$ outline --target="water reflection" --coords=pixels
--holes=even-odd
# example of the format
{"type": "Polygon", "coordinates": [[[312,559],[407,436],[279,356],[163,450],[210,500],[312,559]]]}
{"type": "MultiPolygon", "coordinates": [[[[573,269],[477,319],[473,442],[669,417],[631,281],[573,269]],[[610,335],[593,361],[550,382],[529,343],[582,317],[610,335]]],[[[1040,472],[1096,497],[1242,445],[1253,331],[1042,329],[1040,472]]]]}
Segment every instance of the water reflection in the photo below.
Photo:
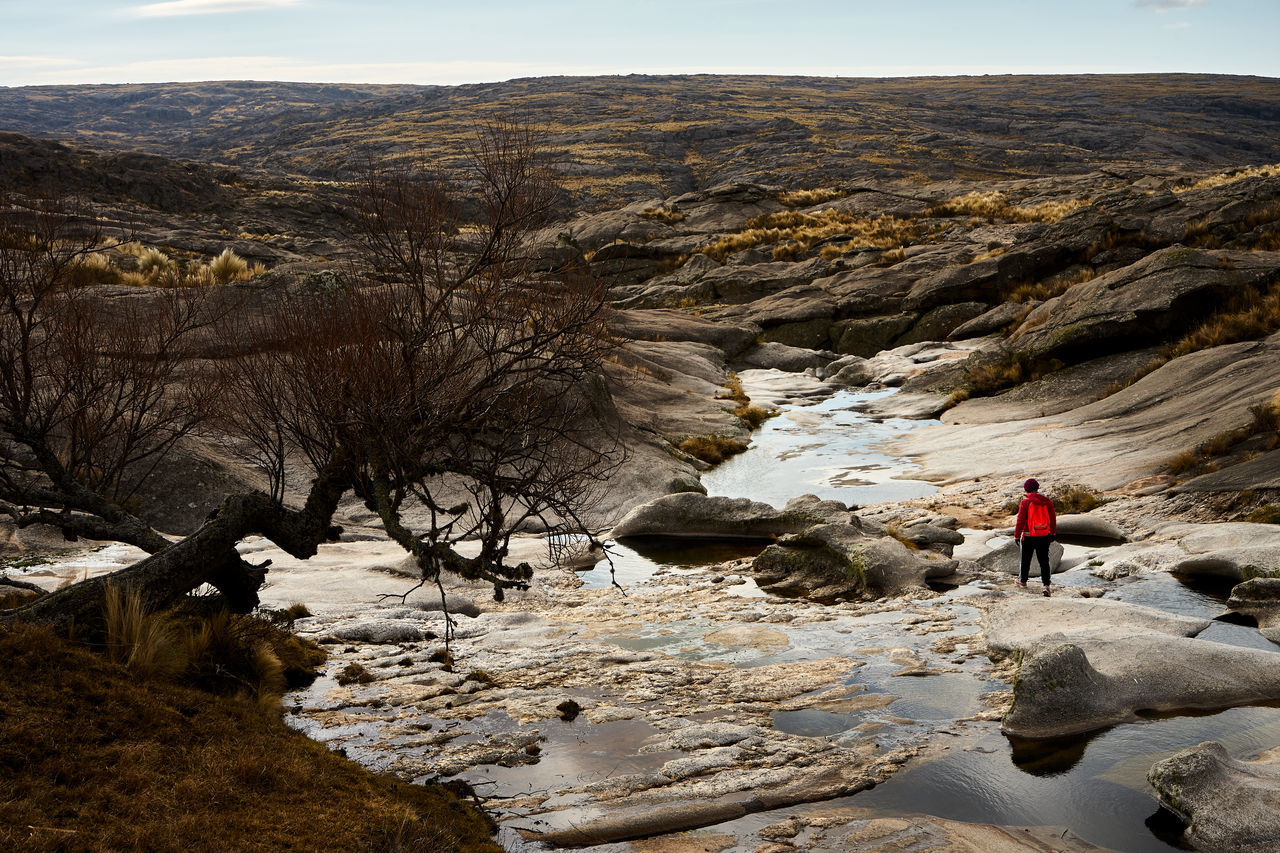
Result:
{"type": "Polygon", "coordinates": [[[783,414],[768,421],[752,436],[751,448],[701,477],[710,495],[751,498],[781,508],[790,498],[809,493],[855,505],[922,497],[938,490],[933,484],[899,477],[910,473],[917,466],[884,450],[885,443],[936,421],[868,417],[857,408],[894,391],[860,392],[841,390],[812,405],[784,405],[783,414]]]}

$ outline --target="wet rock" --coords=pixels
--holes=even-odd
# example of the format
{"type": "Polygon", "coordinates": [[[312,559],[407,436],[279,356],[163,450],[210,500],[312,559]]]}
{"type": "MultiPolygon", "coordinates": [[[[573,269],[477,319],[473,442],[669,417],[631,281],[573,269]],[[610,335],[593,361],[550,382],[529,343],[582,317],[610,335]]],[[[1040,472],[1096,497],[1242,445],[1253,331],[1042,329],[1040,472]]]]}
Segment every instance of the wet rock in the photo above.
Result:
{"type": "Polygon", "coordinates": [[[962,544],[965,540],[964,535],[952,529],[935,525],[927,521],[923,521],[900,528],[900,535],[919,547],[931,550],[935,550],[950,557],[954,546],[962,544]]]}
{"type": "MultiPolygon", "coordinates": [[[[976,562],[983,568],[1008,574],[1018,575],[1020,569],[1020,555],[1021,547],[1018,542],[1010,540],[979,558],[976,562]]],[[[1064,570],[1062,564],[1063,546],[1055,541],[1050,544],[1049,556],[1051,573],[1058,573],[1064,570]]],[[[1033,557],[1030,570],[1033,577],[1038,577],[1040,570],[1038,561],[1033,557]]]]}
{"type": "Polygon", "coordinates": [[[692,724],[678,728],[641,750],[645,752],[660,752],[674,749],[685,751],[699,750],[717,747],[731,746],[749,738],[760,736],[764,730],[756,726],[746,726],[727,723],[709,723],[707,724],[692,724]]]}
{"type": "Polygon", "coordinates": [[[1280,653],[1233,646],[1201,640],[1154,635],[1115,638],[1091,646],[1088,655],[1078,643],[1056,643],[1050,637],[1022,662],[1014,687],[1014,704],[1002,723],[1002,730],[1013,736],[1041,739],[1085,732],[1132,719],[1137,711],[1207,710],[1280,699],[1280,653]]]}
{"type": "Polygon", "coordinates": [[[1256,761],[1234,760],[1220,743],[1210,741],[1182,751],[1153,765],[1147,777],[1161,802],[1189,822],[1183,837],[1198,850],[1220,853],[1268,853],[1280,849],[1280,750],[1272,750],[1256,761]]]}
{"type": "Polygon", "coordinates": [[[957,564],[953,561],[929,560],[911,551],[899,541],[887,537],[877,538],[867,535],[860,524],[825,524],[812,527],[765,549],[751,565],[760,587],[781,592],[795,592],[817,600],[831,600],[867,594],[876,595],[890,594],[910,586],[923,586],[926,579],[954,574],[957,564]]]}
{"type": "Polygon", "coordinates": [[[802,512],[780,511],[769,505],[743,498],[711,497],[697,493],[683,493],[666,496],[632,509],[614,528],[611,535],[615,538],[633,536],[702,537],[768,539],[781,534],[799,532],[819,519],[802,512]]]}
{"type": "Polygon", "coordinates": [[[1269,577],[1265,578],[1255,578],[1238,585],[1232,589],[1227,605],[1231,610],[1254,617],[1258,623],[1260,632],[1272,642],[1280,643],[1280,577],[1269,577]]]}

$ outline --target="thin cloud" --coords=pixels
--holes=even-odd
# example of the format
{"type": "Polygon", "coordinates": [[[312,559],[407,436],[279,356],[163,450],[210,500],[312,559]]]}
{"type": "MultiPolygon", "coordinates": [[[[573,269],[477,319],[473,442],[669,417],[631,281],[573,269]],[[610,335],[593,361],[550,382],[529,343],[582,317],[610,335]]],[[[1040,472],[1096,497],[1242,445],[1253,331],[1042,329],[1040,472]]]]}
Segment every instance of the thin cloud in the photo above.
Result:
{"type": "Polygon", "coordinates": [[[280,8],[298,5],[303,0],[169,0],[165,2],[153,3],[135,7],[133,12],[140,17],[166,17],[217,14],[280,8]]]}
{"type": "Polygon", "coordinates": [[[1164,12],[1173,10],[1207,6],[1209,0],[1136,0],[1135,5],[1141,8],[1152,8],[1160,12],[1164,12]]]}

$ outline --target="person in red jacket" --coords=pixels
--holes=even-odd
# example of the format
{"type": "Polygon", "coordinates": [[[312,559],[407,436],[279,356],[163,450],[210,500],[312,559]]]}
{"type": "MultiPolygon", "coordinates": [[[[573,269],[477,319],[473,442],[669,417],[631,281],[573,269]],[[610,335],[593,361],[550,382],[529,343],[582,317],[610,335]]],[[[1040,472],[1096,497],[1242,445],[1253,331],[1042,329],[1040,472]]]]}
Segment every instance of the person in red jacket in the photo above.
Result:
{"type": "Polygon", "coordinates": [[[1056,534],[1056,513],[1053,500],[1039,493],[1039,482],[1031,477],[1024,482],[1025,494],[1019,506],[1014,537],[1020,544],[1020,569],[1018,587],[1025,587],[1028,579],[1031,559],[1034,553],[1039,562],[1045,597],[1049,597],[1051,593],[1050,581],[1051,577],[1049,554],[1050,544],[1056,534]]]}

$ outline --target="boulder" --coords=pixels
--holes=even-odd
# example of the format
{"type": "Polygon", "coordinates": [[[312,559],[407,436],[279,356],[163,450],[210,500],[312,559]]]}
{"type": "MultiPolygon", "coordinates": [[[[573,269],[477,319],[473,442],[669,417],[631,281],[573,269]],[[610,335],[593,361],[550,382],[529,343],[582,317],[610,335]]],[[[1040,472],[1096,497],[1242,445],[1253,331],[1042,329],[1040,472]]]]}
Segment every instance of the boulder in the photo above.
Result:
{"type": "Polygon", "coordinates": [[[909,331],[896,340],[898,345],[927,341],[938,341],[947,340],[954,329],[966,322],[984,313],[988,307],[986,303],[976,302],[964,302],[940,306],[929,311],[919,318],[909,331]]]}
{"type": "Polygon", "coordinates": [[[1182,751],[1153,765],[1148,774],[1148,780],[1161,803],[1182,817],[1188,824],[1183,837],[1198,850],[1216,853],[1270,853],[1280,849],[1280,750],[1272,749],[1255,761],[1234,760],[1220,743],[1211,741],[1182,751]]]}
{"type": "Polygon", "coordinates": [[[823,519],[803,511],[779,510],[767,504],[743,498],[709,497],[694,491],[665,496],[632,509],[613,529],[610,535],[615,539],[633,536],[761,539],[771,539],[777,536],[801,531],[823,519]]]}
{"type": "Polygon", "coordinates": [[[989,335],[1006,329],[1022,315],[1037,306],[1039,302],[1027,303],[1005,302],[963,323],[952,330],[948,336],[948,340],[958,340],[989,335]]]}
{"type": "Polygon", "coordinates": [[[915,324],[919,315],[912,313],[890,315],[837,321],[831,325],[830,336],[833,347],[838,353],[854,355],[869,358],[884,350],[892,348],[895,341],[915,324]]]}
{"type": "Polygon", "coordinates": [[[912,551],[895,538],[869,536],[860,521],[854,519],[852,523],[816,525],[765,549],[752,564],[752,570],[760,587],[774,592],[794,592],[820,601],[841,599],[855,596],[892,594],[910,586],[924,586],[927,579],[953,574],[958,566],[955,561],[930,558],[912,551]]]}
{"type": "Polygon", "coordinates": [[[1257,576],[1280,575],[1280,545],[1253,545],[1249,546],[1221,548],[1192,554],[1170,566],[1169,571],[1194,576],[1219,577],[1237,581],[1244,581],[1257,576]]]}
{"type": "Polygon", "coordinates": [[[1227,605],[1231,610],[1251,616],[1256,619],[1260,632],[1272,642],[1280,644],[1280,577],[1259,577],[1241,583],[1232,589],[1227,605]]]}
{"type": "MultiPolygon", "coordinates": [[[[1020,546],[1018,542],[1011,540],[986,553],[976,561],[983,568],[1008,574],[1018,575],[1020,568],[1020,546]]],[[[1064,570],[1062,564],[1063,546],[1056,541],[1051,543],[1049,556],[1051,573],[1059,573],[1064,570]]],[[[1039,578],[1040,569],[1038,561],[1033,557],[1030,570],[1032,578],[1039,578]]]]}
{"type": "Polygon", "coordinates": [[[791,346],[781,343],[767,341],[756,345],[739,355],[737,359],[742,365],[753,368],[782,370],[788,372],[802,372],[809,369],[817,369],[826,365],[832,360],[833,356],[805,348],[791,346]]]}
{"type": "Polygon", "coordinates": [[[965,540],[965,536],[955,530],[933,524],[926,521],[922,521],[900,528],[900,535],[919,547],[924,549],[937,551],[951,557],[954,546],[962,544],[965,540]]]}
{"type": "Polygon", "coordinates": [[[679,311],[667,309],[617,311],[611,321],[611,328],[619,337],[652,341],[688,341],[711,345],[724,352],[726,357],[734,357],[754,345],[760,331],[755,325],[713,321],[679,311]]]}
{"type": "Polygon", "coordinates": [[[1014,684],[1014,703],[1002,723],[1002,729],[1011,736],[1038,739],[1053,738],[1090,731],[1134,719],[1137,711],[1211,710],[1280,699],[1280,653],[1154,633],[1112,637],[1104,643],[1091,643],[1088,655],[1081,644],[1048,637],[1023,660],[1014,684]]]}

